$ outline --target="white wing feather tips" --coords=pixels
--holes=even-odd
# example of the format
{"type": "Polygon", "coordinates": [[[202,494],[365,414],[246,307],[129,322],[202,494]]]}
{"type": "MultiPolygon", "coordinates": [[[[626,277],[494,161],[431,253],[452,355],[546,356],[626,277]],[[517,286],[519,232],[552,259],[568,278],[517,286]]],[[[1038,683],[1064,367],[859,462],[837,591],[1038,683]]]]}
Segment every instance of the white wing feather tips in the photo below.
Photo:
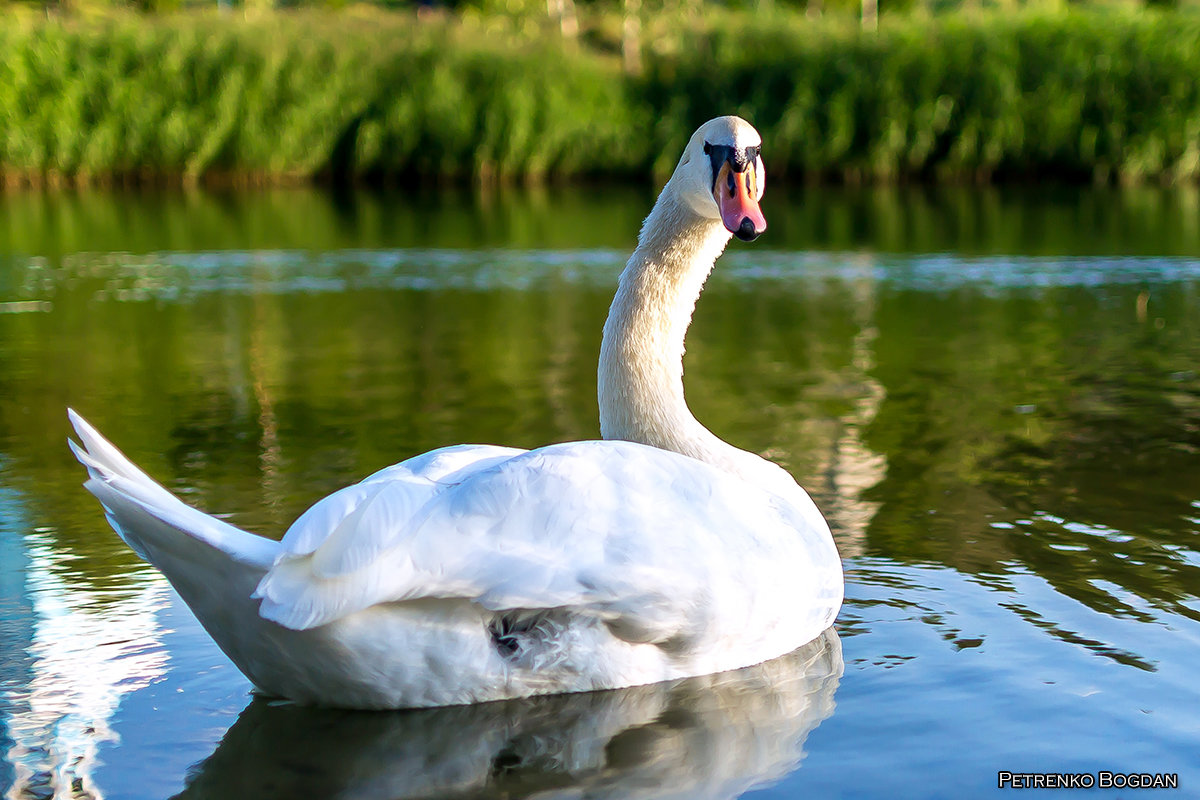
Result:
{"type": "Polygon", "coordinates": [[[262,600],[259,613],[263,618],[295,630],[304,630],[328,623],[374,604],[370,599],[379,595],[379,570],[373,567],[354,575],[326,580],[313,580],[308,558],[282,558],[258,584],[253,596],[262,600]]]}
{"type": "Polygon", "coordinates": [[[413,515],[434,495],[434,488],[425,481],[423,486],[411,479],[367,484],[363,496],[336,525],[325,540],[312,554],[312,571],[316,578],[332,578],[354,572],[369,565],[411,522],[413,515]]]}
{"type": "MultiPolygon", "coordinates": [[[[344,517],[352,513],[367,495],[377,495],[381,484],[388,493],[412,494],[407,501],[412,503],[414,511],[446,485],[461,480],[464,475],[482,469],[526,451],[518,449],[488,445],[457,445],[422,454],[372,474],[359,483],[340,490],[314,504],[291,525],[281,541],[285,552],[295,555],[310,555],[328,542],[344,517]]],[[[379,549],[381,536],[367,535],[356,541],[348,542],[347,546],[379,549]]],[[[326,569],[337,569],[332,566],[340,557],[352,563],[357,557],[348,552],[343,556],[327,556],[326,569]]]]}

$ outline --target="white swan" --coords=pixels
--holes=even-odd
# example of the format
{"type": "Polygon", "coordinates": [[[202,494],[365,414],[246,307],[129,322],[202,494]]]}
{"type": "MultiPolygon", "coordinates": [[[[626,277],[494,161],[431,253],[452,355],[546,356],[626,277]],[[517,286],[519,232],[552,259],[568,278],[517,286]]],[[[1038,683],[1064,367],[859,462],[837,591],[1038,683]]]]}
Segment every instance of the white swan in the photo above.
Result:
{"type": "Polygon", "coordinates": [[[813,639],[833,622],[844,596],[841,564],[828,527],[810,498],[781,467],[722,442],[692,417],[683,398],[682,343],[702,284],[733,233],[751,240],[766,227],[758,205],[764,181],[758,132],[738,117],[721,117],[696,131],[643,227],[637,248],[624,271],[604,331],[598,372],[602,440],[560,444],[529,451],[486,445],[463,445],[436,450],[388,468],[315,504],[277,542],[251,534],[187,506],[145,475],[72,410],[71,420],[86,449],[70,445],[91,476],[85,485],[101,502],[113,527],[135,551],[163,572],[219,646],[260,691],[302,702],[353,708],[390,708],[463,704],[537,694],[615,688],[724,671],[772,659],[813,639]]]}

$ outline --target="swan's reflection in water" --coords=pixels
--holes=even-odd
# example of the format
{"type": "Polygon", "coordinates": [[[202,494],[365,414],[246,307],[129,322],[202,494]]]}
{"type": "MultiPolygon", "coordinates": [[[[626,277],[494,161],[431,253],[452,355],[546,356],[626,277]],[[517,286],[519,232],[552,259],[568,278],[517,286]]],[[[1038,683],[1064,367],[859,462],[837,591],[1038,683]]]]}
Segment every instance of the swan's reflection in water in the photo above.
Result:
{"type": "Polygon", "coordinates": [[[843,664],[840,642],[832,627],[814,641],[787,656],[744,670],[672,683],[587,694],[562,695],[472,706],[398,712],[345,712],[309,709],[255,699],[242,713],[210,758],[199,764],[181,799],[333,797],[368,798],[469,797],[473,798],[546,796],[732,798],[755,786],[782,778],[798,766],[807,734],[831,714],[843,664]]]}

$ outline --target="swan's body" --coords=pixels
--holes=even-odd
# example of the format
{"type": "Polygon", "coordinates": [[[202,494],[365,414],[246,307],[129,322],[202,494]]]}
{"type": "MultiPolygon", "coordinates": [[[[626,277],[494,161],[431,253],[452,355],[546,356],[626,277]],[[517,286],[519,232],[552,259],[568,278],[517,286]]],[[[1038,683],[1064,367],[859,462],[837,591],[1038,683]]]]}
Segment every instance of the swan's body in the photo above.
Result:
{"type": "Polygon", "coordinates": [[[384,708],[462,704],[528,695],[621,687],[728,670],[774,658],[813,639],[832,622],[842,601],[842,567],[827,526],[810,498],[779,466],[722,442],[693,419],[682,396],[682,340],[703,283],[731,233],[750,239],[766,226],[757,207],[762,169],[756,131],[737,117],[713,120],[698,130],[645,224],[606,323],[598,377],[603,440],[560,444],[530,451],[476,444],[445,448],[402,462],[322,500],[297,520],[279,543],[248,533],[187,506],[146,476],[72,411],[72,420],[86,449],[74,448],[91,475],[86,487],[105,505],[110,522],[131,547],[164,573],[222,649],[260,690],[304,702],[347,707],[384,708]]]}

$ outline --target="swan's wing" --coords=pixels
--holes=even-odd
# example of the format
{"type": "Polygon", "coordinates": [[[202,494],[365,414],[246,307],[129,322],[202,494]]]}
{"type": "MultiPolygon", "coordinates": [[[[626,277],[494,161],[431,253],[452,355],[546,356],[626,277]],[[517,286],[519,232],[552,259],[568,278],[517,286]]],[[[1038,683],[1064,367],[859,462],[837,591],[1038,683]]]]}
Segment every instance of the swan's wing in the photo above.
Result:
{"type": "MultiPolygon", "coordinates": [[[[714,614],[742,623],[750,613],[757,593],[744,591],[748,582],[760,582],[764,575],[780,574],[779,561],[795,561],[817,536],[804,536],[779,499],[707,464],[673,453],[624,442],[580,442],[523,453],[466,473],[460,482],[433,494],[405,525],[376,529],[368,525],[368,514],[347,516],[325,543],[310,552],[281,557],[259,586],[262,615],[291,628],[315,627],[376,604],[428,598],[463,598],[491,610],[564,608],[606,620],[613,632],[629,641],[662,642],[685,639],[691,631],[712,630],[714,614]],[[370,540],[373,558],[327,557],[326,548],[343,553],[342,541],[370,540]]],[[[408,489],[378,488],[368,507],[394,490],[403,495],[408,489]]],[[[393,523],[405,514],[379,515],[393,523]]]]}
{"type": "Polygon", "coordinates": [[[313,555],[319,548],[324,552],[318,562],[334,562],[334,572],[347,572],[350,564],[362,564],[390,544],[390,537],[410,526],[415,513],[442,491],[465,480],[467,476],[525,452],[521,449],[488,445],[457,445],[431,451],[376,472],[359,483],[344,488],[318,501],[292,524],[281,541],[285,554],[295,556],[313,555]]]}

